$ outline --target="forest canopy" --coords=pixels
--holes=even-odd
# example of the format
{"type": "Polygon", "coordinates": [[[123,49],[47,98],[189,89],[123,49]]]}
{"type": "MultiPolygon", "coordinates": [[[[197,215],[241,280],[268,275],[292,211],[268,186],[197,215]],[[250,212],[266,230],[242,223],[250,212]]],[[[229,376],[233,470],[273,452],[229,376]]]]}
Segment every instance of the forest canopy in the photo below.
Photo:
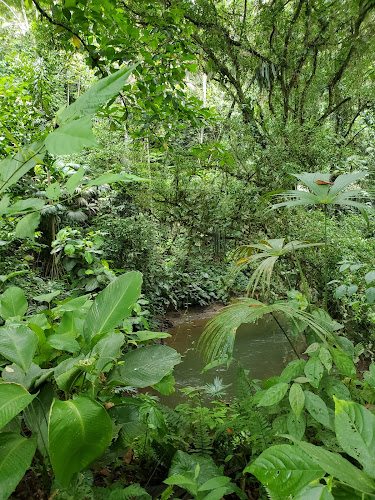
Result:
{"type": "MultiPolygon", "coordinates": [[[[167,498],[222,499],[370,499],[374,497],[375,367],[374,163],[375,159],[375,0],[119,0],[0,0],[0,498],[76,499],[167,498]],[[265,381],[256,376],[257,369],[235,358],[243,326],[252,325],[266,340],[257,364],[267,365],[267,350],[280,350],[281,373],[269,365],[265,381]],[[196,306],[206,321],[202,335],[182,352],[174,342],[178,336],[171,323],[196,306]],[[201,374],[188,367],[189,350],[204,366],[201,374]],[[206,305],[220,312],[209,320],[206,305]],[[289,350],[283,359],[280,336],[289,350]],[[184,398],[182,404],[173,404],[175,394],[184,398]]],[[[258,352],[249,330],[245,350],[258,352]]],[[[191,323],[182,335],[191,336],[191,323]]]]}

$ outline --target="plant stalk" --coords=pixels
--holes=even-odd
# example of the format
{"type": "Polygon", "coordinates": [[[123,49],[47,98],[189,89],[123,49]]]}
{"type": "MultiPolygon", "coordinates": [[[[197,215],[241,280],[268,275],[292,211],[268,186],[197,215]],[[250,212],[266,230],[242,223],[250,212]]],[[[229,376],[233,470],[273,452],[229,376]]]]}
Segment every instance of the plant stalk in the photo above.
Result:
{"type": "Polygon", "coordinates": [[[280,323],[274,314],[274,313],[270,312],[271,315],[277,324],[288,341],[299,360],[300,358],[300,356],[297,351],[295,347],[291,341],[288,335],[285,330],[280,323]]]}
{"type": "Polygon", "coordinates": [[[325,204],[324,207],[324,244],[325,252],[324,261],[325,259],[324,266],[324,310],[328,312],[327,309],[327,289],[328,269],[328,265],[327,244],[327,204],[325,204]]]}

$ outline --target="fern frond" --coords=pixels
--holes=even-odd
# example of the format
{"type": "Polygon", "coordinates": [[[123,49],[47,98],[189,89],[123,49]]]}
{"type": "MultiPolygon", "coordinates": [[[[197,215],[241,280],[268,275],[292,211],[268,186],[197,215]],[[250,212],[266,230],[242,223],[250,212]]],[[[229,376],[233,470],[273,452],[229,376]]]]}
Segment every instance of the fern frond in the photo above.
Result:
{"type": "Polygon", "coordinates": [[[141,487],[137,482],[123,489],[117,489],[113,490],[109,496],[109,500],[151,500],[152,498],[145,489],[141,487]]]}
{"type": "Polygon", "coordinates": [[[237,370],[236,379],[236,396],[239,401],[242,401],[251,397],[252,395],[252,386],[248,376],[248,371],[245,371],[243,367],[239,366],[237,370]]]}

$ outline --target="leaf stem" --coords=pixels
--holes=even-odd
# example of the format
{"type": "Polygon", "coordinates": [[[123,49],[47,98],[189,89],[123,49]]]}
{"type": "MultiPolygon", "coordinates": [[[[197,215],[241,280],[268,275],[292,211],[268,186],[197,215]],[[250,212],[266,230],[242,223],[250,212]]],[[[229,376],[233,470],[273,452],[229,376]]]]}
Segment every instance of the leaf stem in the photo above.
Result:
{"type": "Polygon", "coordinates": [[[288,335],[285,330],[280,323],[272,311],[270,314],[272,314],[271,315],[285,336],[292,348],[297,357],[300,359],[300,356],[297,351],[295,347],[291,341],[288,335]]]}
{"type": "Polygon", "coordinates": [[[327,311],[327,285],[328,265],[327,244],[327,204],[324,204],[324,246],[325,250],[324,263],[324,310],[327,311]]]}

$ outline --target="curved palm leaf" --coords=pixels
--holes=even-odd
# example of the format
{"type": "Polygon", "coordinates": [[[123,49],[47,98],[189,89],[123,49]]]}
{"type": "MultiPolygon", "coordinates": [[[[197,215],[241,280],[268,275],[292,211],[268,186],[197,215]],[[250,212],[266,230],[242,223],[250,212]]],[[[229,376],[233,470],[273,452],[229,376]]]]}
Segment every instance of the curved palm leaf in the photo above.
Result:
{"type": "Polygon", "coordinates": [[[333,183],[330,183],[330,173],[312,173],[292,174],[311,191],[299,189],[295,190],[288,190],[277,195],[285,198],[289,201],[286,201],[272,205],[271,209],[276,209],[282,207],[292,207],[302,205],[313,205],[320,204],[324,205],[331,204],[352,206],[363,210],[369,208],[365,204],[353,200],[353,198],[363,197],[364,192],[358,189],[343,191],[347,187],[365,176],[367,172],[358,172],[347,174],[339,175],[333,183]],[[318,183],[323,181],[323,184],[318,183]]]}
{"type": "Polygon", "coordinates": [[[232,355],[237,329],[244,323],[253,323],[267,314],[274,313],[281,313],[291,320],[301,321],[308,326],[324,341],[329,337],[334,341],[334,334],[329,331],[329,324],[327,320],[327,329],[322,326],[322,320],[318,323],[312,315],[303,311],[292,307],[291,302],[281,302],[270,305],[265,304],[254,299],[248,298],[242,298],[233,303],[209,321],[198,342],[198,348],[203,354],[205,361],[208,363],[219,360],[223,360],[232,355]]]}
{"type": "Polygon", "coordinates": [[[323,245],[323,243],[312,243],[296,240],[285,243],[285,238],[280,239],[270,239],[261,241],[256,244],[244,245],[238,248],[233,252],[232,256],[237,262],[232,268],[229,274],[232,277],[236,275],[249,264],[261,259],[263,260],[254,271],[248,284],[247,291],[249,295],[252,288],[253,295],[261,279],[262,283],[263,293],[267,285],[269,289],[272,273],[275,265],[279,257],[299,249],[323,245]]]}

